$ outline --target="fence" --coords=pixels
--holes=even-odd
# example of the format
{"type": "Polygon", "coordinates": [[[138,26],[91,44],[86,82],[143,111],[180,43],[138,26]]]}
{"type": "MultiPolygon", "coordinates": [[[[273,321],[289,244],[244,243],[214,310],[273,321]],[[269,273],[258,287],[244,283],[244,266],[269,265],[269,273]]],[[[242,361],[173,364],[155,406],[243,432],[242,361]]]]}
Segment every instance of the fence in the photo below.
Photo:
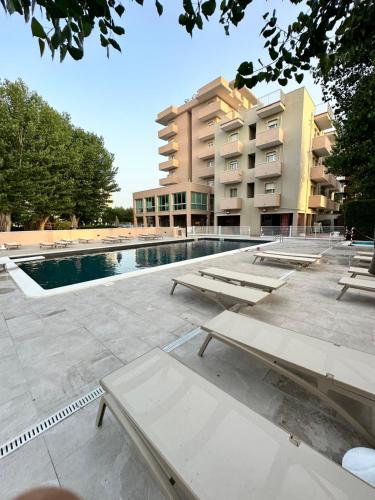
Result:
{"type": "Polygon", "coordinates": [[[187,228],[187,236],[201,236],[205,235],[226,236],[251,236],[251,226],[192,226],[187,228]]]}

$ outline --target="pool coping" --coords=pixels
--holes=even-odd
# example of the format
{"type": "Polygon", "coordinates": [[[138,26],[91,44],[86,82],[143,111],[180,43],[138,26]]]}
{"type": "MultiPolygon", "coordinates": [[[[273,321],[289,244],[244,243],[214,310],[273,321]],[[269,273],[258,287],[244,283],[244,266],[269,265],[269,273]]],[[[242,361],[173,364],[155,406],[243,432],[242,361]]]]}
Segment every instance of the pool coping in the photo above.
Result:
{"type": "MultiPolygon", "coordinates": [[[[74,292],[89,288],[96,286],[110,286],[114,282],[152,273],[180,267],[193,263],[201,262],[215,258],[247,251],[255,251],[257,248],[277,243],[276,241],[270,241],[260,244],[210,255],[182,261],[129,272],[112,276],[55,288],[47,290],[43,288],[25,272],[9,257],[5,257],[6,268],[10,276],[27,298],[39,298],[52,296],[70,292],[74,292]]],[[[182,241],[194,241],[194,239],[185,240],[182,241]]],[[[121,249],[128,249],[130,247],[127,246],[121,249]]],[[[119,246],[114,249],[120,249],[119,246]]],[[[105,250],[110,250],[106,247],[105,250]]],[[[59,253],[60,256],[64,254],[59,253]]]]}

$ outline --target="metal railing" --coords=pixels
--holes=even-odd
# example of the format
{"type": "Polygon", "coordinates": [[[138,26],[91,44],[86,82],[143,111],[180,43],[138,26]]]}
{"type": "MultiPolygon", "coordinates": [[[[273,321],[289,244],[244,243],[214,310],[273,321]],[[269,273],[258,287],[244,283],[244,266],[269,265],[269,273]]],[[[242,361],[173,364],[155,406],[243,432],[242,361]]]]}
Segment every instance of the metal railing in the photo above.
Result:
{"type": "Polygon", "coordinates": [[[251,236],[251,226],[217,226],[195,226],[187,227],[187,235],[192,236],[196,235],[197,236],[207,235],[218,236],[251,236]]]}
{"type": "Polygon", "coordinates": [[[300,238],[331,238],[344,239],[345,227],[343,226],[329,226],[315,225],[313,226],[261,226],[260,236],[276,236],[281,235],[285,237],[300,238]]]}
{"type": "Polygon", "coordinates": [[[268,106],[275,103],[280,101],[283,103],[285,99],[285,95],[283,91],[279,89],[263,96],[258,99],[258,104],[259,108],[263,107],[268,106]]]}

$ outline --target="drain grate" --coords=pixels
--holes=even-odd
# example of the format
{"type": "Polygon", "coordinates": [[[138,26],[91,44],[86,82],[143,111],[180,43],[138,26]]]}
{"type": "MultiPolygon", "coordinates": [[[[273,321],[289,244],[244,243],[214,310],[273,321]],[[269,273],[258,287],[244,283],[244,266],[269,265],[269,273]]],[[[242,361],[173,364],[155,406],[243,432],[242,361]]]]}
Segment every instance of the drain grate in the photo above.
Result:
{"type": "Polygon", "coordinates": [[[201,332],[201,330],[199,327],[178,338],[162,348],[163,350],[164,351],[168,353],[187,342],[188,341],[193,338],[201,332]]]}
{"type": "Polygon", "coordinates": [[[84,407],[101,396],[104,392],[102,388],[99,386],[92,391],[48,417],[41,422],[31,427],[16,437],[4,444],[0,448],[0,459],[15,451],[27,443],[40,435],[49,429],[84,407]]]}

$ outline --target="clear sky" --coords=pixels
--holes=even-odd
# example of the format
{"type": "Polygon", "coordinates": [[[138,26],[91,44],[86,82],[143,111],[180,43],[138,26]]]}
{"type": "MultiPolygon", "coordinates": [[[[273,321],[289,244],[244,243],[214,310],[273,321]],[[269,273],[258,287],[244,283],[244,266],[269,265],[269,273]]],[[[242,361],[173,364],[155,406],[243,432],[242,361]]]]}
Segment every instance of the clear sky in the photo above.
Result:
{"type": "MultiPolygon", "coordinates": [[[[277,7],[281,25],[286,26],[300,9],[287,2],[257,0],[249,7],[245,18],[237,28],[233,27],[229,37],[225,36],[223,27],[214,19],[207,23],[203,31],[196,31],[192,39],[178,23],[182,0],[163,0],[164,14],[159,18],[152,0],[145,0],[145,6],[141,7],[134,2],[123,2],[126,9],[122,22],[126,31],[126,35],[118,38],[123,49],[121,54],[113,50],[109,60],[95,33],[86,41],[85,58],[77,63],[68,57],[61,65],[57,59],[53,62],[46,50],[44,57],[40,58],[37,40],[31,36],[30,27],[25,25],[18,14],[6,18],[0,6],[0,79],[22,78],[31,89],[36,91],[56,109],[70,113],[74,124],[103,136],[107,147],[115,156],[115,163],[119,170],[117,179],[122,191],[114,195],[114,205],[131,206],[131,192],[158,186],[158,179],[163,176],[158,170],[159,157],[157,151],[159,143],[157,136],[159,125],[154,122],[157,113],[171,104],[179,105],[192,96],[198,88],[220,75],[229,80],[234,78],[237,67],[243,61],[265,56],[263,46],[264,38],[258,35],[263,24],[262,13],[277,7]]],[[[322,101],[320,89],[315,86],[310,75],[306,74],[304,82],[317,105],[322,101]]],[[[279,88],[277,83],[261,84],[252,90],[259,97],[279,88]]],[[[294,81],[285,90],[292,90],[298,86],[294,81]]]]}

